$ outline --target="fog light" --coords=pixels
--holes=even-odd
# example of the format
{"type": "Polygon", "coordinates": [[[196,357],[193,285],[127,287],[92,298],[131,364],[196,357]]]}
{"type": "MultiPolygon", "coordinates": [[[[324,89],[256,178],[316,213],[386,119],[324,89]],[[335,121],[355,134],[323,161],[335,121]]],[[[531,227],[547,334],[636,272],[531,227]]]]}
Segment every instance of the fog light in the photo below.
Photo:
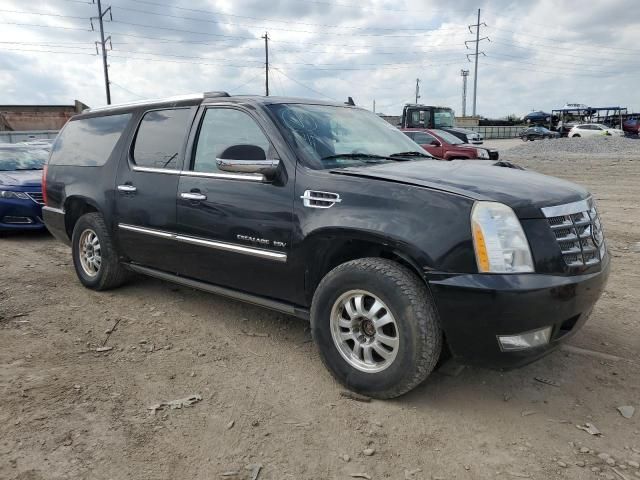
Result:
{"type": "Polygon", "coordinates": [[[514,351],[532,348],[548,344],[550,339],[552,327],[549,326],[539,330],[532,331],[518,335],[498,336],[498,340],[502,351],[514,351]]]}

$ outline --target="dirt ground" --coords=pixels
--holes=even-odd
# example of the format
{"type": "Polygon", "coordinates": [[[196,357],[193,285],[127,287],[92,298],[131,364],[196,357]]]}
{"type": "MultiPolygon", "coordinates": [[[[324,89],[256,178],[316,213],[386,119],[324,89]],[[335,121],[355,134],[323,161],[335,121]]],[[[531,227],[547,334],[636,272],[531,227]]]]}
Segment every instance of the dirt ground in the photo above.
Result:
{"type": "Polygon", "coordinates": [[[322,366],[305,322],[252,306],[143,277],[118,290],[99,294],[82,288],[74,276],[69,250],[46,234],[12,235],[0,241],[0,478],[5,479],[315,479],[577,479],[602,478],[628,480],[640,478],[640,378],[640,153],[637,158],[573,157],[520,160],[526,167],[579,182],[591,188],[600,207],[614,268],[606,291],[584,329],[563,349],[530,366],[504,373],[468,367],[455,377],[436,372],[422,385],[401,399],[364,403],[340,397],[342,389],[322,366]],[[187,408],[150,411],[150,405],[199,394],[202,400],[187,408]],[[575,427],[591,423],[602,432],[597,437],[575,427]],[[635,416],[624,418],[616,407],[635,406],[635,416]],[[114,349],[96,353],[104,343],[114,349]],[[553,386],[534,378],[551,379],[553,386]],[[369,447],[374,455],[362,454],[369,447]]]}

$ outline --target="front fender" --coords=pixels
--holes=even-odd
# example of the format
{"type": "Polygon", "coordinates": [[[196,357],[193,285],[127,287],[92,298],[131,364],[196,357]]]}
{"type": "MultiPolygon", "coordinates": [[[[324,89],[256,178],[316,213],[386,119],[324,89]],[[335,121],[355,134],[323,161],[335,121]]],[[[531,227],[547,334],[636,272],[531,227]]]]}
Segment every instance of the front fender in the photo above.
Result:
{"type": "MultiPolygon", "coordinates": [[[[456,194],[392,181],[363,178],[343,175],[328,175],[314,174],[312,190],[338,193],[341,200],[330,208],[323,209],[306,207],[300,202],[295,203],[294,214],[298,221],[292,242],[292,260],[297,262],[296,267],[305,272],[305,284],[312,289],[319,276],[336,263],[366,256],[378,256],[382,253],[390,258],[401,259],[424,277],[428,271],[465,272],[473,273],[477,271],[471,236],[470,217],[473,200],[456,194]]],[[[296,198],[300,197],[310,187],[308,178],[299,178],[296,187],[296,198]]]]}

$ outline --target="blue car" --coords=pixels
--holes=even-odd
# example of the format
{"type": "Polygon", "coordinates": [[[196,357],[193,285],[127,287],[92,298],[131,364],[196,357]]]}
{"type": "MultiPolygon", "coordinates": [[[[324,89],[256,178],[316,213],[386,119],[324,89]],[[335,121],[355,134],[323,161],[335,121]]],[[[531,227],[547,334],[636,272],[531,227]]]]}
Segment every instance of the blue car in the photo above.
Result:
{"type": "Polygon", "coordinates": [[[42,208],[44,204],[42,190],[42,169],[48,158],[50,147],[45,144],[0,144],[0,233],[9,231],[45,229],[42,219],[42,208]]]}

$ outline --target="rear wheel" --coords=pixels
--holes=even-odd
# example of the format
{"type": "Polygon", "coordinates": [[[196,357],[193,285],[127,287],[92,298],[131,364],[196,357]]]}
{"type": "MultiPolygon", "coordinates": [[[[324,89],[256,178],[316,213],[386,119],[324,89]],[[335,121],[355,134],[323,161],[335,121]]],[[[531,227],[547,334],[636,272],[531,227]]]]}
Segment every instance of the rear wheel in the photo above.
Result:
{"type": "Polygon", "coordinates": [[[119,263],[119,258],[101,214],[93,212],[84,215],[76,222],[72,236],[72,254],[74,266],[79,280],[85,287],[96,290],[107,290],[121,285],[128,277],[130,273],[119,263]]]}
{"type": "Polygon", "coordinates": [[[574,138],[579,138],[582,136],[579,134],[575,134],[571,137],[574,138]]]}
{"type": "Polygon", "coordinates": [[[393,261],[377,258],[366,258],[348,262],[337,267],[326,275],[315,292],[311,312],[312,333],[324,364],[339,382],[358,393],[381,399],[397,397],[411,390],[425,379],[436,365],[442,348],[442,332],[432,299],[424,283],[407,268],[393,261]]]}

